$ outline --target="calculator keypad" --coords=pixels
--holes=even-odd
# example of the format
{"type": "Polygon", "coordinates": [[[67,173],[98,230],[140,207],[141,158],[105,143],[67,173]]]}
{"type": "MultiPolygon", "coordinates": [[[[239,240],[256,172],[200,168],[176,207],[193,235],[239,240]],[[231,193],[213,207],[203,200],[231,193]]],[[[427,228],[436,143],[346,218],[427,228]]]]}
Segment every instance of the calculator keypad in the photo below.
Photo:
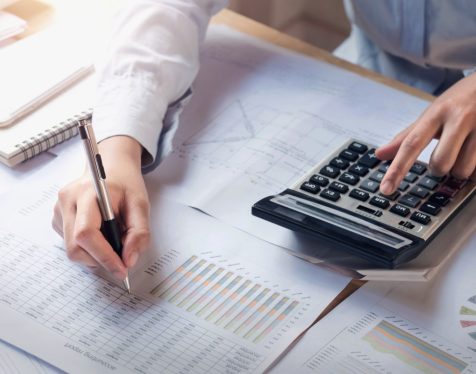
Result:
{"type": "Polygon", "coordinates": [[[331,203],[394,227],[422,237],[430,235],[449,214],[454,205],[460,201],[458,194],[467,182],[448,177],[436,177],[429,174],[427,165],[419,161],[415,162],[395,192],[389,196],[382,195],[379,191],[380,185],[390,165],[391,161],[380,161],[375,154],[375,148],[359,141],[351,141],[332,154],[294,187],[298,191],[304,192],[331,203]]]}

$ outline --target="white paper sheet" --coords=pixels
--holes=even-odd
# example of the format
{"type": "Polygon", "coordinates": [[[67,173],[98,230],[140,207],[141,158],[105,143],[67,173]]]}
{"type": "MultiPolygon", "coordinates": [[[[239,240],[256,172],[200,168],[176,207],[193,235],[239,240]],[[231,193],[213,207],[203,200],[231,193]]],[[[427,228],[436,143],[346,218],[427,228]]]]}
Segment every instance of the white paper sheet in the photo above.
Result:
{"type": "MultiPolygon", "coordinates": [[[[5,11],[0,11],[0,49],[8,39],[22,33],[26,29],[27,25],[26,21],[10,13],[4,12],[5,11]]],[[[1,0],[0,2],[0,9],[2,8],[1,0]]]]}
{"type": "Polygon", "coordinates": [[[68,372],[178,372],[182,371],[205,372],[263,372],[316,317],[347,283],[348,279],[320,269],[284,253],[281,249],[222,224],[213,218],[190,208],[162,200],[159,191],[151,191],[153,232],[153,248],[132,273],[131,280],[134,296],[129,296],[106,277],[94,275],[69,261],[62,250],[62,243],[50,227],[50,217],[58,188],[65,183],[62,178],[70,179],[70,170],[76,168],[74,161],[61,163],[51,166],[55,174],[45,173],[44,183],[36,179],[37,193],[19,189],[1,199],[2,208],[11,213],[11,220],[0,225],[0,280],[4,286],[0,290],[0,337],[21,348],[68,372]]]}
{"type": "Polygon", "coordinates": [[[408,286],[404,284],[399,286],[369,283],[355,293],[309,331],[303,338],[273,371],[280,373],[337,373],[476,373],[476,278],[474,274],[476,266],[476,235],[472,237],[438,276],[431,283],[408,286]]]}
{"type": "Polygon", "coordinates": [[[349,137],[359,138],[378,145],[390,140],[392,136],[414,120],[429,103],[331,65],[290,52],[222,26],[215,26],[210,29],[202,56],[201,70],[194,85],[194,96],[182,115],[180,128],[176,137],[176,149],[150,178],[170,197],[188,205],[196,207],[224,221],[270,242],[289,248],[296,246],[295,238],[290,231],[252,216],[250,207],[261,198],[280,192],[289,186],[349,137]]]}
{"type": "Polygon", "coordinates": [[[60,373],[61,371],[22,351],[0,340],[0,374],[22,374],[26,373],[31,374],[47,374],[60,373]]]}

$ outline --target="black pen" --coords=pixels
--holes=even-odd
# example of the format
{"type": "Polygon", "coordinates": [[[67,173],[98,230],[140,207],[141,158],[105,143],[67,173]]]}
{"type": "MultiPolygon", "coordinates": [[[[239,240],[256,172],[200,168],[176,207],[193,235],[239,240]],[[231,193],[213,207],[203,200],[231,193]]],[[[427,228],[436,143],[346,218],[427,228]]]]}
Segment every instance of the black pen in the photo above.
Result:
{"type": "MultiPolygon", "coordinates": [[[[106,174],[103,165],[100,153],[99,153],[96,140],[91,123],[91,116],[78,120],[78,129],[86,151],[91,173],[96,191],[98,203],[103,221],[101,227],[101,231],[104,236],[118,256],[122,259],[122,251],[123,249],[121,237],[121,232],[113,211],[106,183],[106,174]]],[[[131,292],[128,274],[123,281],[124,286],[130,295],[131,292]]]]}

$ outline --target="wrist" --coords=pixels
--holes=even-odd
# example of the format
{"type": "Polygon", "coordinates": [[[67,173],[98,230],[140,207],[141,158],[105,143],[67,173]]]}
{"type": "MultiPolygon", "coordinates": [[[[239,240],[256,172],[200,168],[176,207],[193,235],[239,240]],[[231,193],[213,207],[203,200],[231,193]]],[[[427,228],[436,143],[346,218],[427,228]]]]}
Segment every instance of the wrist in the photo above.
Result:
{"type": "Polygon", "coordinates": [[[101,141],[98,145],[98,147],[104,162],[108,164],[112,161],[116,164],[122,164],[126,163],[131,164],[140,169],[141,167],[142,146],[138,141],[128,136],[114,136],[101,141]]]}

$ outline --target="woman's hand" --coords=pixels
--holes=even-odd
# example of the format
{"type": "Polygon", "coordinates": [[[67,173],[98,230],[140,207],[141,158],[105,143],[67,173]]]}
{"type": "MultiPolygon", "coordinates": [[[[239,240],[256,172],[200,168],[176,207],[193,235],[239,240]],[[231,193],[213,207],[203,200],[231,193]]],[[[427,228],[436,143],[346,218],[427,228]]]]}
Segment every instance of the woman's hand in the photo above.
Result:
{"type": "Polygon", "coordinates": [[[54,212],[53,227],[64,239],[68,256],[71,260],[87,266],[94,267],[101,266],[111,273],[119,280],[123,280],[127,274],[127,268],[133,267],[137,261],[140,253],[146,249],[149,243],[150,236],[149,227],[149,201],[141,171],[141,145],[133,139],[125,136],[117,136],[105,140],[99,144],[101,155],[107,176],[106,180],[114,212],[122,228],[123,236],[123,255],[122,259],[115,253],[100,231],[102,220],[93,183],[88,168],[81,177],[60,190],[54,212]]]}
{"type": "Polygon", "coordinates": [[[440,176],[450,173],[456,178],[465,179],[471,176],[475,170],[476,164],[476,73],[459,81],[437,98],[419,118],[416,122],[396,136],[390,143],[377,149],[376,156],[383,160],[393,160],[380,186],[380,190],[383,194],[388,195],[394,192],[421,152],[430,142],[434,138],[439,138],[439,141],[431,156],[429,166],[432,174],[440,176]]]}

